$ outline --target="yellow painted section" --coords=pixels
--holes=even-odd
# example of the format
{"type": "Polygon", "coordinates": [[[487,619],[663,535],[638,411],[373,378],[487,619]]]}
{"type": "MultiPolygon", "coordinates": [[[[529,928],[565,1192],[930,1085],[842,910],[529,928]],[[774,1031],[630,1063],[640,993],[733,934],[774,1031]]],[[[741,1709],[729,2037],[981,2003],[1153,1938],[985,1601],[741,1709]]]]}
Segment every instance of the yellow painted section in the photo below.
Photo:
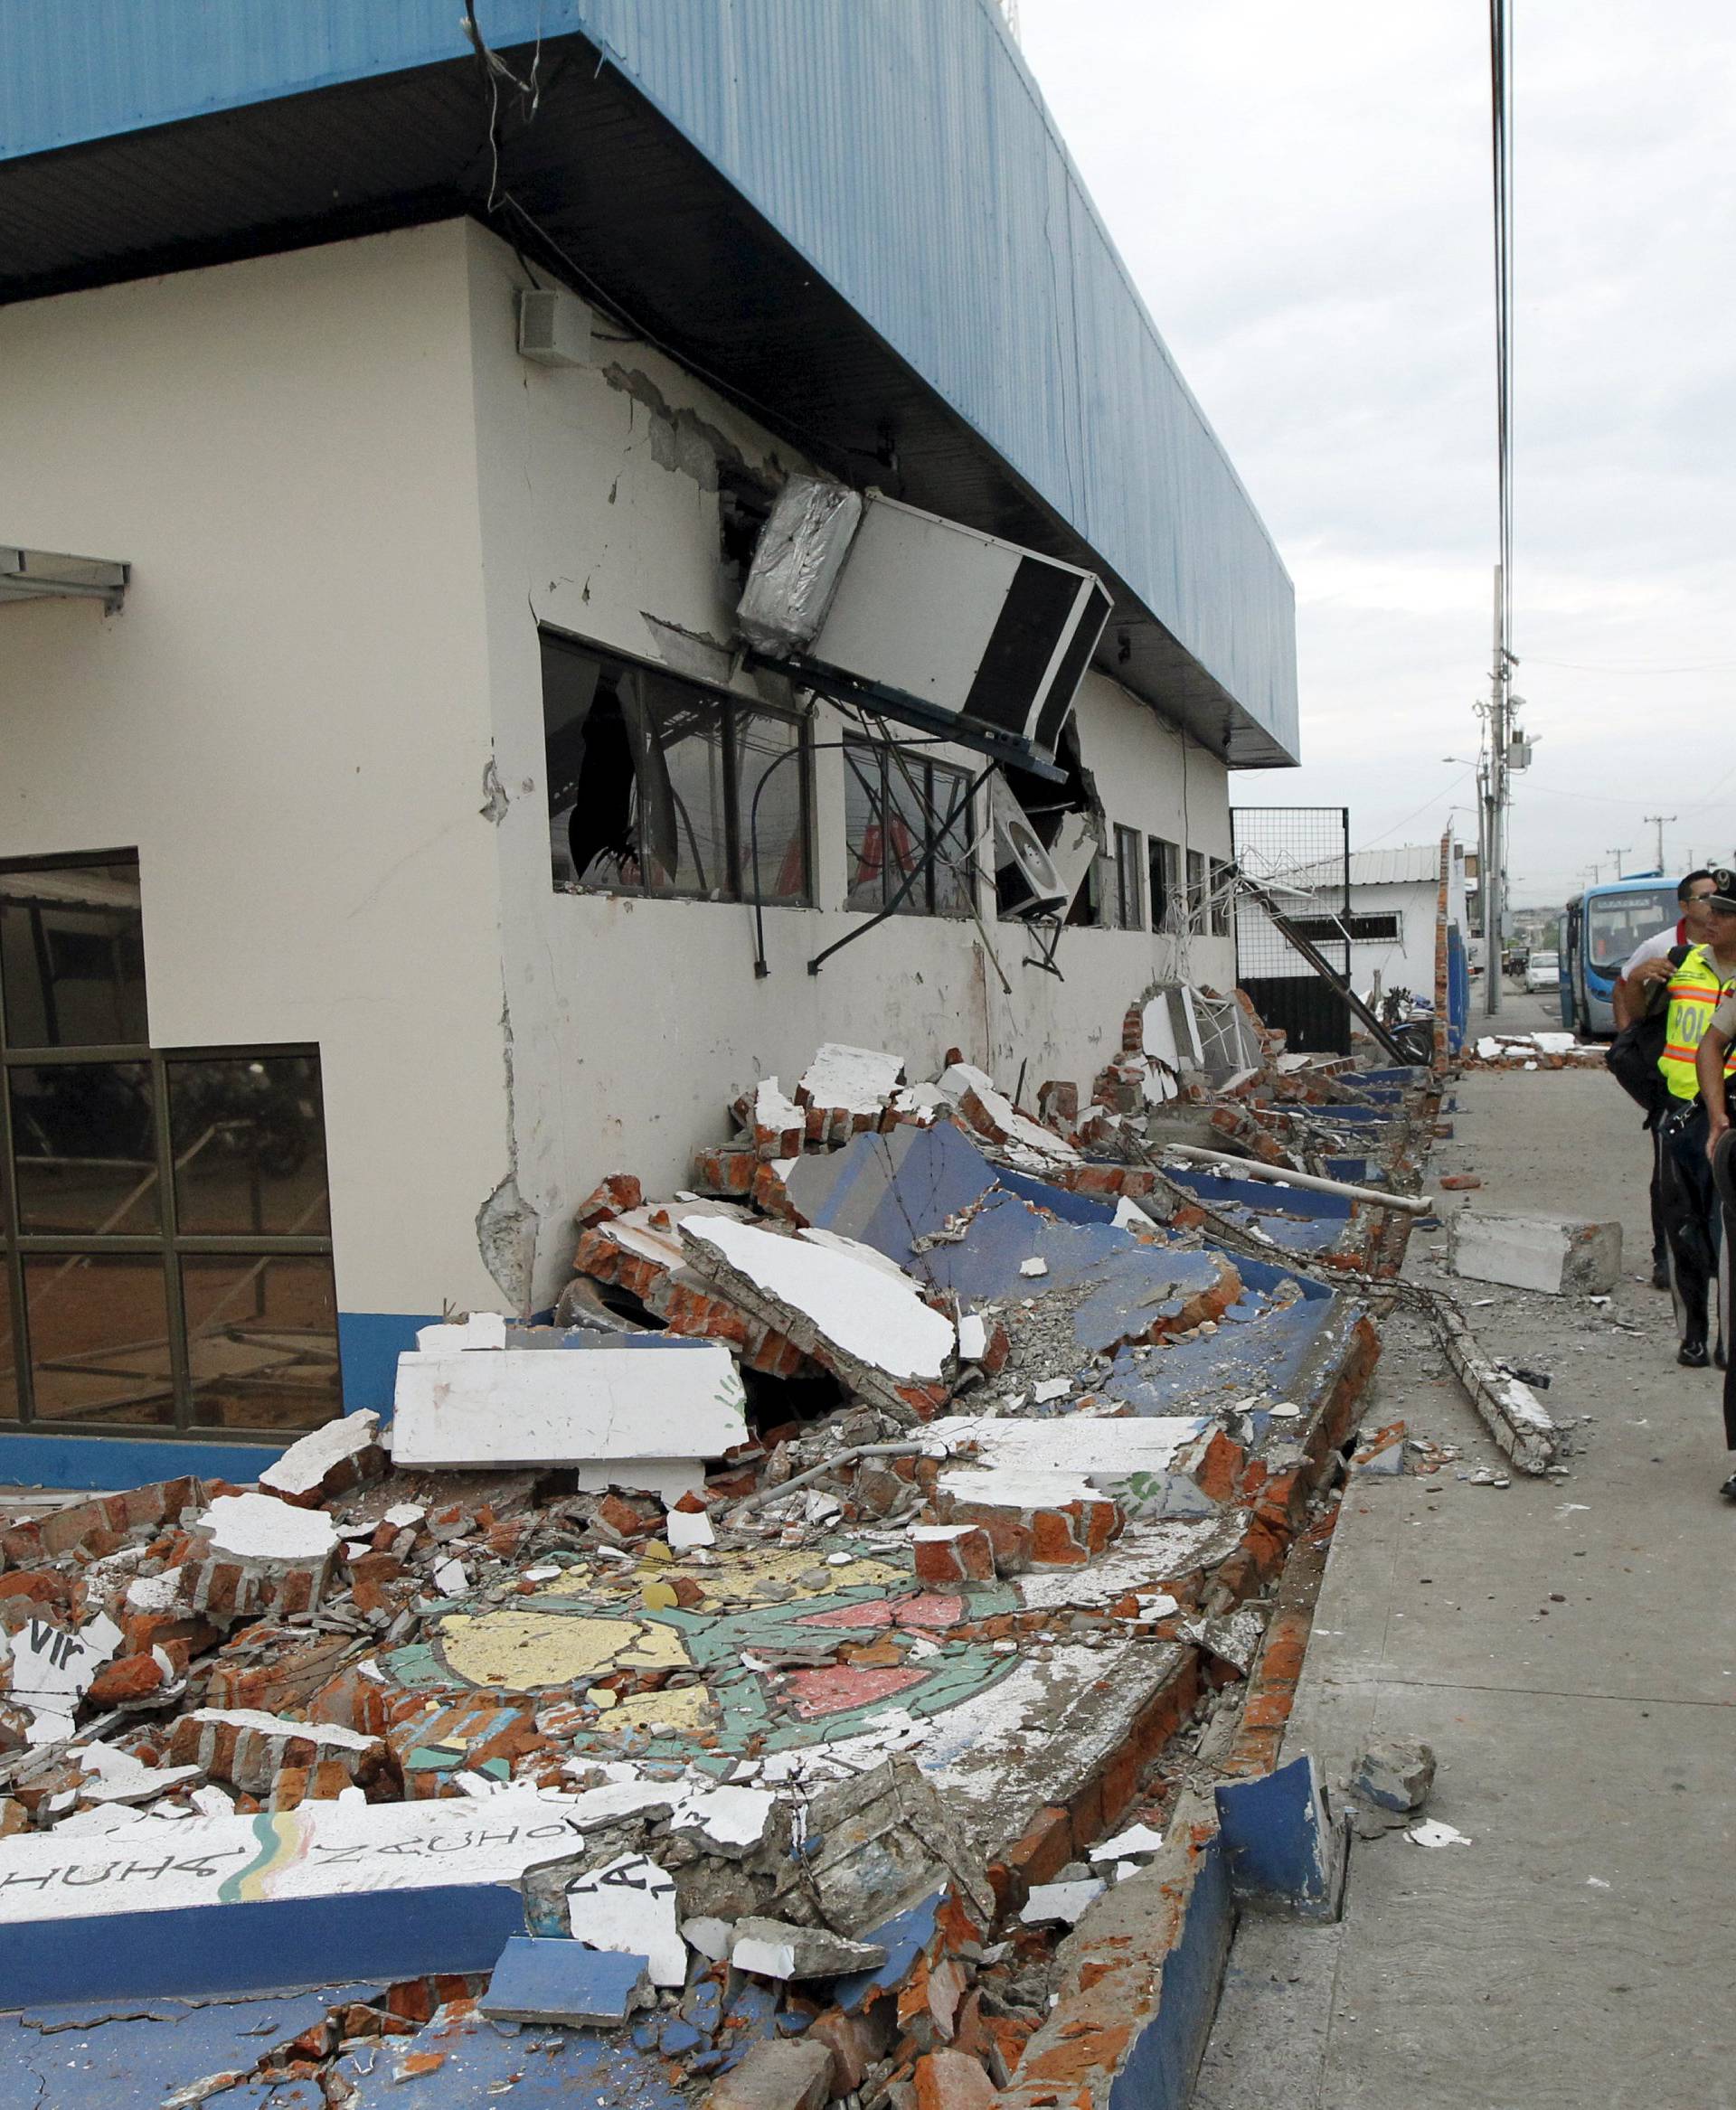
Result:
{"type": "Polygon", "coordinates": [[[448,1664],[458,1675],[474,1683],[532,1691],[588,1678],[610,1668],[675,1669],[687,1667],[691,1661],[678,1632],[670,1626],[632,1619],[613,1619],[507,1607],[476,1615],[454,1614],[442,1622],[439,1639],[448,1664]]]}
{"type": "Polygon", "coordinates": [[[708,1691],[701,1684],[652,1694],[622,1701],[611,1719],[617,1721],[692,1733],[705,1728],[712,1703],[708,1691]]]}

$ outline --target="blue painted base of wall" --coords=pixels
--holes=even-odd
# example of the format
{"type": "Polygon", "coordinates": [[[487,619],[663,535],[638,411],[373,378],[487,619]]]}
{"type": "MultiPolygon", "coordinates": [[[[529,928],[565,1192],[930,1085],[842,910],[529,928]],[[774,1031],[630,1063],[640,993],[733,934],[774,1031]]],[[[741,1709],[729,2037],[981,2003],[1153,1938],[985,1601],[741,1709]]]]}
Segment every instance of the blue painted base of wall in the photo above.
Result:
{"type": "Polygon", "coordinates": [[[398,1354],[415,1349],[418,1329],[440,1322],[440,1313],[418,1314],[341,1312],[338,1316],[339,1352],[345,1413],[372,1408],[389,1420],[392,1411],[398,1354]]]}
{"type": "Polygon", "coordinates": [[[284,1443],[259,1446],[117,1436],[83,1437],[23,1433],[0,1435],[0,1484],[64,1490],[114,1492],[187,1474],[249,1483],[282,1454],[284,1443]]]}
{"type": "MultiPolygon", "coordinates": [[[[214,1442],[196,1436],[72,1436],[20,1431],[0,1434],[0,1484],[80,1491],[115,1491],[186,1474],[245,1483],[253,1480],[283,1453],[293,1436],[254,1443],[214,1442]]],[[[439,1314],[344,1313],[338,1315],[339,1354],[344,1413],[371,1408],[391,1420],[398,1354],[415,1346],[417,1329],[438,1322],[439,1314]]]]}
{"type": "Polygon", "coordinates": [[[212,1996],[325,1983],[340,1979],[385,1979],[491,1970],[511,1936],[524,1932],[523,1898],[514,1886],[469,1884],[114,1914],[15,1922],[0,1929],[0,1983],[7,2007],[161,1996],[212,1996]]]}

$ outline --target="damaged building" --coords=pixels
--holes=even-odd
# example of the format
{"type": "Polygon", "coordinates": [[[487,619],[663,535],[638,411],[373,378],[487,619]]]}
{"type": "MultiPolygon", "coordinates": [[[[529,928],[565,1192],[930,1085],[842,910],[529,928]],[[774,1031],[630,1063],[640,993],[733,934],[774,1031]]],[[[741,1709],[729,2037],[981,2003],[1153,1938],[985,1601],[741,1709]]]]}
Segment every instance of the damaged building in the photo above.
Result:
{"type": "Polygon", "coordinates": [[[392,1404],[399,1354],[448,1310],[547,1315],[571,1278],[580,1203],[619,1164],[666,1195],[737,1128],[728,1104],[763,1079],[788,1096],[821,1044],[897,1050],[913,1084],[962,1060],[1028,1105],[1046,1080],[1090,1082],[1118,1059],[1127,1005],[1155,982],[1232,987],[1226,771],[1296,759],[1293,594],[1273,545],[1120,266],[996,8],[983,0],[883,7],[637,5],[616,0],[248,15],[232,36],[165,0],[14,24],[0,191],[0,684],[7,753],[0,833],[4,1476],[96,1487],[201,1471],[244,1482],[301,1430],[392,1404]]]}

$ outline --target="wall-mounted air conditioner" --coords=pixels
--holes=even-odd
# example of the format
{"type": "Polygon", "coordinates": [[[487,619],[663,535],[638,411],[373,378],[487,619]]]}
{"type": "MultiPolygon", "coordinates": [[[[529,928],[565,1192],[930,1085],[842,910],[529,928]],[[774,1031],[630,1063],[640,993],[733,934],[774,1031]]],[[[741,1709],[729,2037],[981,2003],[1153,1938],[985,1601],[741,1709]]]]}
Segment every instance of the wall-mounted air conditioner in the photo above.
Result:
{"type": "Polygon", "coordinates": [[[816,689],[1014,760],[1052,759],[1060,731],[1110,611],[1109,596],[1094,574],[870,491],[861,502],[840,486],[792,476],[760,537],[739,613],[742,631],[768,659],[783,662],[816,689]]]}

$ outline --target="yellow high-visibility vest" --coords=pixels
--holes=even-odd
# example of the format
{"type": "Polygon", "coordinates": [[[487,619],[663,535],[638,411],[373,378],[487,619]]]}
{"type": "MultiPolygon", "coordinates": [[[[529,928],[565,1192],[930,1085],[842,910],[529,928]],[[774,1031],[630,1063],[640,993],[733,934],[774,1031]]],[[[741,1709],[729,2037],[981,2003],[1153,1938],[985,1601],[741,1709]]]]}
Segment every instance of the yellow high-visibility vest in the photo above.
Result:
{"type": "MultiPolygon", "coordinates": [[[[1657,1066],[1671,1095],[1689,1102],[1698,1095],[1695,1060],[1699,1045],[1720,999],[1736,976],[1723,977],[1705,946],[1694,947],[1674,970],[1667,986],[1668,1005],[1665,1048],[1657,1066]]],[[[1724,1063],[1726,1077],[1736,1074],[1736,1045],[1734,1041],[1724,1063]]]]}

